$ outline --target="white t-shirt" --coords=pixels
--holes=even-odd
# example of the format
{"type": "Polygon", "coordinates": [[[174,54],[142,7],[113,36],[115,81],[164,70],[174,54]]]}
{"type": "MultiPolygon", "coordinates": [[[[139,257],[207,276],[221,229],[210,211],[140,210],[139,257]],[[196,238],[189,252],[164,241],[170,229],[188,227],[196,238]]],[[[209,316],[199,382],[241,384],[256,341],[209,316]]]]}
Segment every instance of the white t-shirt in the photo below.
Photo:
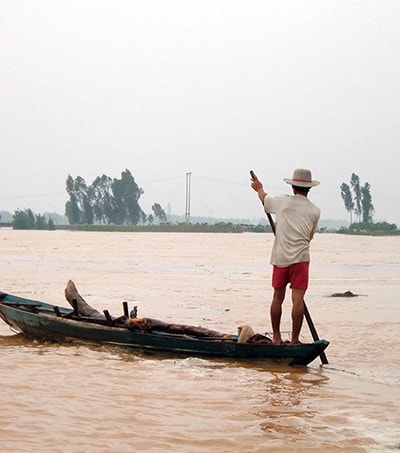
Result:
{"type": "Polygon", "coordinates": [[[286,267],[292,264],[310,261],[309,246],[317,227],[320,215],[320,209],[315,205],[306,197],[302,195],[297,194],[295,195],[289,195],[271,196],[267,195],[264,199],[264,208],[266,213],[273,213],[276,217],[276,233],[271,255],[270,264],[281,267],[286,267]]]}

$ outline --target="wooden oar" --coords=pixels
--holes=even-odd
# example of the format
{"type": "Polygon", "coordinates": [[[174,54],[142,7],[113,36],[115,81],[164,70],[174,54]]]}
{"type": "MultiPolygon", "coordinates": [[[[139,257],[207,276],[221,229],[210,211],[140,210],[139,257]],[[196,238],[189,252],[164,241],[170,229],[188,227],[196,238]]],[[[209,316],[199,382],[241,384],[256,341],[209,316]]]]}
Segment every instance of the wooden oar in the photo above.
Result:
{"type": "MultiPolygon", "coordinates": [[[[315,341],[319,341],[320,339],[317,332],[306,304],[304,300],[303,299],[304,309],[304,314],[313,339],[315,341]]],[[[275,224],[270,213],[266,213],[273,233],[276,235],[276,229],[275,224]]],[[[329,363],[325,353],[323,350],[320,355],[321,363],[323,364],[327,364],[329,363]]],[[[253,179],[257,178],[253,171],[250,171],[250,174],[253,179]]]]}

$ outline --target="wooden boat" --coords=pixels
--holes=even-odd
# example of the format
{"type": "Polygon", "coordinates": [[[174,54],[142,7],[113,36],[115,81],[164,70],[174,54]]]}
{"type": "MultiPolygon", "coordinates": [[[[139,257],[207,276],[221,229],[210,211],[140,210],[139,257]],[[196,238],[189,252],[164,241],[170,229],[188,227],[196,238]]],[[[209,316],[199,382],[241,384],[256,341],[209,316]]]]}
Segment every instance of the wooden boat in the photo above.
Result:
{"type": "MultiPolygon", "coordinates": [[[[244,343],[238,342],[238,335],[198,336],[182,333],[171,333],[159,330],[155,328],[149,331],[133,330],[127,327],[126,322],[129,318],[127,305],[124,301],[124,315],[118,318],[113,319],[105,309],[105,317],[101,319],[94,317],[80,315],[76,309],[61,307],[0,292],[0,317],[16,331],[31,339],[43,339],[49,341],[77,341],[120,346],[142,350],[184,354],[188,356],[200,356],[239,359],[255,359],[285,365],[307,365],[320,356],[330,343],[325,340],[319,340],[312,343],[291,345],[291,344],[274,345],[270,343],[244,343]]],[[[193,325],[194,332],[198,329],[193,325]]]]}

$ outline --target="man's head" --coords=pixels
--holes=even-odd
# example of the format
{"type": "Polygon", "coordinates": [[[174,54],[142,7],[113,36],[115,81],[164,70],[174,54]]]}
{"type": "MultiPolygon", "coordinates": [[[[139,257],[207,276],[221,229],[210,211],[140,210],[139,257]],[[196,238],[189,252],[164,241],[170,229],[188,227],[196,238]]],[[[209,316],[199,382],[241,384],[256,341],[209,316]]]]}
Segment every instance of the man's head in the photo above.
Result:
{"type": "Polygon", "coordinates": [[[310,187],[304,187],[292,185],[292,189],[294,194],[300,194],[305,196],[309,193],[310,187]]]}
{"type": "Polygon", "coordinates": [[[285,182],[300,190],[307,189],[306,194],[310,188],[316,186],[320,184],[320,182],[316,180],[312,180],[312,175],[309,169],[298,168],[294,170],[292,178],[284,178],[285,182]]]}

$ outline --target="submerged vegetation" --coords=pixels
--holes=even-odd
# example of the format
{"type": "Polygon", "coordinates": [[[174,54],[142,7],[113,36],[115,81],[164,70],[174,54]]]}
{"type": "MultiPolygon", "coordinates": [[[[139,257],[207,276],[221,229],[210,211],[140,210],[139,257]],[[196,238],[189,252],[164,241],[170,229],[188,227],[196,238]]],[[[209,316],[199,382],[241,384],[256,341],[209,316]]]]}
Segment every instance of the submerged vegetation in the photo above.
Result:
{"type": "Polygon", "coordinates": [[[39,214],[35,215],[30,208],[23,210],[16,210],[13,217],[12,226],[15,229],[23,229],[50,230],[54,230],[55,226],[54,222],[51,218],[47,219],[44,215],[39,214]]]}
{"type": "MultiPolygon", "coordinates": [[[[265,233],[272,232],[270,226],[266,224],[260,224],[256,225],[230,222],[219,222],[214,224],[204,223],[177,223],[173,224],[167,223],[155,225],[151,224],[147,225],[114,225],[108,224],[104,225],[96,224],[89,225],[85,224],[65,225],[56,225],[50,217],[48,221],[43,215],[34,215],[30,209],[25,211],[16,211],[12,225],[13,229],[31,229],[46,230],[65,229],[75,231],[124,232],[160,232],[183,233],[242,233],[246,232],[261,233],[265,233]]],[[[353,235],[388,236],[395,236],[400,235],[400,231],[395,224],[390,224],[386,222],[380,222],[376,223],[368,222],[352,223],[348,228],[342,227],[337,230],[329,230],[330,233],[353,235]]],[[[328,232],[327,228],[323,228],[319,231],[322,233],[328,232]]]]}
{"type": "MultiPolygon", "coordinates": [[[[170,223],[139,225],[85,224],[65,225],[57,225],[52,218],[40,214],[36,215],[29,208],[23,211],[19,210],[15,211],[11,225],[13,229],[20,229],[53,230],[65,229],[77,231],[129,232],[169,232],[196,233],[200,232],[205,233],[240,233],[247,232],[262,233],[271,232],[270,226],[266,224],[250,224],[227,222],[219,222],[214,224],[206,223],[170,223]]],[[[328,232],[333,233],[353,235],[394,236],[400,235],[400,231],[395,224],[390,224],[386,222],[361,222],[352,224],[348,227],[342,227],[336,230],[321,228],[320,233],[328,232]]]]}
{"type": "Polygon", "coordinates": [[[387,236],[400,235],[400,231],[398,229],[396,224],[390,224],[386,222],[379,222],[375,223],[371,222],[361,222],[352,224],[347,228],[342,227],[337,232],[341,234],[360,235],[387,236]]]}
{"type": "Polygon", "coordinates": [[[367,181],[362,187],[359,176],[353,173],[350,180],[350,185],[344,183],[340,186],[342,198],[346,209],[350,215],[350,225],[348,228],[342,227],[337,232],[341,234],[360,235],[389,236],[400,235],[400,231],[395,224],[390,224],[386,222],[373,223],[373,214],[375,210],[372,203],[371,186],[367,181]],[[353,223],[353,213],[356,217],[358,222],[353,223]]]}
{"type": "Polygon", "coordinates": [[[232,233],[255,232],[271,232],[271,228],[266,225],[249,225],[219,222],[215,224],[200,223],[192,224],[181,223],[175,224],[145,225],[138,226],[128,225],[82,225],[68,226],[63,228],[81,231],[126,232],[155,232],[190,233],[232,233]]]}

